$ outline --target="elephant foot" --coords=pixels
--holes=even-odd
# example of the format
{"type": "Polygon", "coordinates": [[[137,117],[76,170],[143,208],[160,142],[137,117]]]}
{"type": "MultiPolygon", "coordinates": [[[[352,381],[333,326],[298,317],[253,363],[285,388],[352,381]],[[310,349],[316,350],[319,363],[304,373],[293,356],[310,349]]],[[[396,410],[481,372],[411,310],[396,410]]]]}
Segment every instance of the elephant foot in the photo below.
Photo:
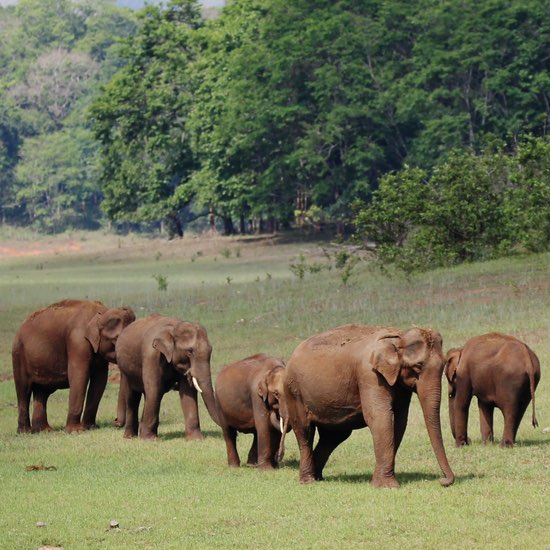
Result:
{"type": "Polygon", "coordinates": [[[375,477],[371,480],[371,484],[375,487],[380,488],[399,488],[400,485],[394,476],[389,477],[375,477]]]}
{"type": "Polygon", "coordinates": [[[269,461],[267,462],[263,462],[258,464],[258,469],[266,471],[267,469],[267,471],[276,469],[274,465],[269,461]]]}
{"type": "Polygon", "coordinates": [[[30,425],[29,426],[19,427],[18,426],[17,433],[20,434],[28,434],[32,433],[30,425]]]}
{"type": "Polygon", "coordinates": [[[131,431],[125,431],[123,435],[123,438],[128,439],[132,439],[136,437],[137,437],[138,434],[131,431]]]}
{"type": "Polygon", "coordinates": [[[76,424],[67,424],[64,430],[68,433],[80,433],[84,431],[85,430],[84,426],[80,423],[76,424]]]}
{"type": "Polygon", "coordinates": [[[305,484],[303,485],[314,483],[316,480],[314,476],[312,475],[307,475],[303,476],[301,475],[299,480],[300,484],[305,484]]]}
{"type": "Polygon", "coordinates": [[[94,422],[95,423],[85,424],[84,425],[84,430],[92,430],[99,429],[99,426],[94,422]]]}
{"type": "Polygon", "coordinates": [[[471,445],[471,440],[472,439],[468,438],[465,440],[459,440],[455,441],[455,447],[459,448],[465,446],[471,445]]]}
{"type": "Polygon", "coordinates": [[[125,421],[120,420],[117,418],[115,418],[113,422],[113,426],[119,428],[124,427],[125,423],[125,421]]]}
{"type": "Polygon", "coordinates": [[[204,436],[200,430],[194,430],[192,431],[186,431],[185,434],[185,440],[188,441],[196,441],[203,440],[204,436]]]}
{"type": "Polygon", "coordinates": [[[509,440],[505,440],[503,439],[500,444],[500,447],[503,448],[513,448],[514,446],[514,442],[509,440]]]}
{"type": "Polygon", "coordinates": [[[50,425],[46,423],[47,424],[39,424],[37,425],[33,424],[32,429],[29,431],[32,433],[39,433],[45,431],[45,432],[49,432],[53,431],[53,430],[50,425]]]}
{"type": "Polygon", "coordinates": [[[141,438],[139,439],[150,441],[154,441],[158,439],[158,435],[154,433],[140,433],[139,437],[141,438]]]}

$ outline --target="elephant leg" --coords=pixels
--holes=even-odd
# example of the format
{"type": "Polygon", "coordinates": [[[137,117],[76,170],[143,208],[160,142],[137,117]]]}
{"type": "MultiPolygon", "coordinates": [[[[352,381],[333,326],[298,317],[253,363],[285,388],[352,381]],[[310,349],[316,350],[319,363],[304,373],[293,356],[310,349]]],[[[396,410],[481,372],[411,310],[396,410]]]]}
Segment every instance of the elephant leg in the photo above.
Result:
{"type": "Polygon", "coordinates": [[[480,416],[480,425],[481,431],[482,443],[486,444],[486,443],[494,441],[493,426],[494,404],[486,402],[483,402],[478,399],[478,403],[480,416]]]}
{"type": "Polygon", "coordinates": [[[394,408],[394,455],[396,455],[403,438],[406,428],[408,419],[408,415],[412,393],[409,391],[404,391],[403,393],[398,395],[398,399],[394,403],[393,410],[394,408]]]}
{"type": "Polygon", "coordinates": [[[98,408],[106,386],[108,377],[108,362],[101,360],[97,360],[91,370],[90,378],[84,410],[82,418],[82,425],[85,430],[97,428],[96,419],[98,408]]]}
{"type": "Polygon", "coordinates": [[[52,431],[47,419],[47,401],[52,391],[43,387],[38,386],[34,386],[33,391],[33,404],[32,427],[32,432],[37,433],[43,431],[52,431]]]}
{"type": "Polygon", "coordinates": [[[224,438],[226,445],[228,464],[231,467],[240,467],[240,458],[238,454],[236,442],[237,438],[237,431],[235,428],[228,426],[223,426],[222,429],[224,438]]]}
{"type": "Polygon", "coordinates": [[[18,405],[18,424],[17,433],[31,433],[31,428],[30,415],[29,413],[31,396],[32,394],[31,385],[18,381],[16,377],[16,390],[18,405]]]}
{"type": "Polygon", "coordinates": [[[126,422],[126,405],[128,393],[130,391],[126,377],[121,374],[117,401],[117,411],[115,420],[113,421],[113,425],[119,428],[124,426],[126,422]]]}
{"type": "Polygon", "coordinates": [[[198,409],[198,392],[193,386],[189,384],[187,377],[181,377],[179,384],[179,389],[180,401],[184,418],[185,426],[185,440],[201,440],[205,438],[201,432],[198,409]]]}
{"type": "Polygon", "coordinates": [[[521,399],[514,402],[509,406],[503,407],[504,423],[504,427],[503,436],[499,446],[503,447],[512,447],[514,446],[517,433],[521,421],[529,403],[530,399],[521,399]]]}
{"type": "Polygon", "coordinates": [[[381,394],[378,388],[367,388],[360,393],[364,419],[372,434],[376,463],[371,482],[373,486],[378,487],[396,488],[400,486],[395,476],[395,467],[394,414],[390,395],[381,394]]]}
{"type": "Polygon", "coordinates": [[[142,439],[156,439],[158,436],[158,432],[160,409],[162,394],[160,391],[150,392],[145,391],[145,400],[142,418],[139,428],[139,437],[142,439]]]}
{"type": "Polygon", "coordinates": [[[125,423],[124,438],[132,438],[138,435],[139,416],[139,407],[142,395],[142,391],[131,390],[125,381],[125,387],[126,407],[124,417],[125,415],[125,423]]]}
{"type": "Polygon", "coordinates": [[[454,416],[455,428],[455,446],[458,447],[471,444],[471,440],[469,439],[467,431],[469,411],[472,395],[471,391],[457,391],[455,398],[454,416]]]}
{"type": "Polygon", "coordinates": [[[295,403],[290,401],[288,405],[290,423],[297,439],[300,455],[300,468],[299,479],[302,484],[310,483],[315,481],[315,471],[313,455],[313,443],[315,432],[315,426],[309,422],[305,413],[305,408],[302,403],[295,403]]]}
{"type": "Polygon", "coordinates": [[[253,434],[253,440],[248,454],[247,463],[248,465],[255,466],[258,464],[258,439],[257,434],[255,431],[253,434]]]}
{"type": "Polygon", "coordinates": [[[277,468],[277,463],[275,459],[275,455],[278,449],[280,438],[280,432],[276,431],[271,422],[271,416],[258,398],[258,402],[253,402],[253,409],[255,428],[257,439],[257,464],[258,468],[267,470],[277,468]]]}
{"type": "Polygon", "coordinates": [[[68,374],[69,384],[69,399],[68,412],[65,430],[70,433],[73,432],[79,432],[84,430],[81,420],[87,386],[89,380],[90,366],[81,362],[72,362],[69,360],[68,374]]]}
{"type": "Polygon", "coordinates": [[[319,440],[318,441],[313,452],[313,458],[315,467],[314,474],[316,480],[323,480],[322,472],[330,456],[337,446],[351,436],[352,430],[340,430],[336,431],[332,430],[327,430],[326,428],[318,427],[319,440]]]}

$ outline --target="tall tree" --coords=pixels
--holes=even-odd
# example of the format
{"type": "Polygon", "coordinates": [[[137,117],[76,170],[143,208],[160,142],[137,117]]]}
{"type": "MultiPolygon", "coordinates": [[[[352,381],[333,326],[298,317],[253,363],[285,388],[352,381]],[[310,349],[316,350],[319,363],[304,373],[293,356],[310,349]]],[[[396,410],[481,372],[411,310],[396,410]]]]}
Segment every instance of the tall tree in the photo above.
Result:
{"type": "Polygon", "coordinates": [[[94,134],[101,144],[102,171],[101,179],[104,196],[103,209],[111,220],[136,222],[177,219],[178,212],[191,198],[183,193],[175,193],[176,189],[185,183],[195,165],[185,128],[185,123],[192,99],[188,67],[193,55],[190,34],[202,24],[198,3],[193,0],[171,0],[164,10],[150,5],[140,13],[140,27],[136,35],[128,39],[123,54],[127,64],[116,75],[93,105],[90,111],[94,134]]]}

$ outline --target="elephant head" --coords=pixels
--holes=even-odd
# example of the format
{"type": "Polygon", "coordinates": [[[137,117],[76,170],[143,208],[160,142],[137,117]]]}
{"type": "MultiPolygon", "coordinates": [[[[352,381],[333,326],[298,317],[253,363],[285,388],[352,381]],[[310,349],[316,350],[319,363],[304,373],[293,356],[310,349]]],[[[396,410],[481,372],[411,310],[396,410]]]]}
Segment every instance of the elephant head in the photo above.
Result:
{"type": "Polygon", "coordinates": [[[267,409],[271,411],[270,419],[273,426],[278,430],[280,430],[282,435],[276,457],[277,462],[281,462],[284,455],[284,443],[286,434],[289,430],[289,416],[287,404],[284,391],[284,385],[286,377],[286,364],[282,363],[269,370],[258,386],[258,392],[265,404],[267,409]]]}
{"type": "Polygon", "coordinates": [[[455,438],[454,407],[454,403],[456,390],[456,375],[458,366],[462,352],[462,348],[452,348],[447,352],[446,361],[445,372],[449,385],[448,402],[450,426],[453,438],[455,438]]]}
{"type": "Polygon", "coordinates": [[[162,354],[168,363],[181,373],[187,376],[189,381],[202,396],[208,411],[213,420],[219,425],[219,421],[216,402],[211,377],[211,369],[210,364],[212,349],[205,329],[201,324],[183,321],[163,328],[152,342],[152,346],[162,354]]]}
{"type": "Polygon", "coordinates": [[[371,363],[374,369],[381,374],[390,386],[398,384],[416,392],[419,398],[431,444],[441,469],[445,477],[439,481],[444,487],[454,483],[454,475],[448,463],[443,443],[440,418],[441,390],[442,375],[445,362],[442,350],[442,336],[435,330],[415,328],[406,331],[382,336],[377,342],[371,358],[371,363]]]}
{"type": "Polygon", "coordinates": [[[283,432],[284,421],[288,421],[288,411],[284,395],[285,365],[281,362],[268,371],[264,377],[260,381],[258,385],[258,393],[265,404],[267,409],[271,412],[271,421],[275,428],[283,432]]]}
{"type": "Polygon", "coordinates": [[[135,320],[135,315],[132,309],[128,307],[122,307],[120,308],[109,308],[102,312],[96,313],[88,323],[86,327],[85,337],[90,343],[95,354],[99,354],[111,363],[116,363],[115,346],[117,340],[123,329],[135,320]]]}

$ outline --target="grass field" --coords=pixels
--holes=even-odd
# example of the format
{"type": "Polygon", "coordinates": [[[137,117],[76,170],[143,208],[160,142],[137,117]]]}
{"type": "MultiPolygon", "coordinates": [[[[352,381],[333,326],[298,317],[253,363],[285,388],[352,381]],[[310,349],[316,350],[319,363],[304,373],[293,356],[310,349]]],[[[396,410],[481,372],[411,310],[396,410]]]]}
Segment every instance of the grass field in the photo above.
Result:
{"type": "MultiPolygon", "coordinates": [[[[434,271],[407,279],[399,274],[382,274],[365,261],[357,264],[345,286],[339,269],[321,269],[300,279],[288,267],[295,262],[324,265],[332,244],[318,240],[191,238],[176,241],[77,233],[47,240],[3,231],[0,236],[0,549],[33,549],[50,546],[67,549],[140,548],[236,548],[240,549],[429,548],[550,548],[550,429],[550,338],[550,254],[502,260],[434,271]],[[349,322],[406,327],[414,325],[436,327],[443,335],[445,349],[459,345],[471,336],[494,330],[512,334],[526,341],[540,357],[543,377],[537,391],[538,430],[531,427],[526,413],[514,450],[480,445],[477,403],[472,405],[469,430],[474,445],[455,450],[449,429],[446,398],[441,411],[447,455],[457,478],[454,485],[444,490],[438,483],[440,473],[428,439],[417,398],[413,398],[408,428],[397,458],[396,470],[401,489],[377,491],[369,483],[375,462],[369,429],[358,431],[335,451],[325,469],[326,481],[302,487],[298,482],[298,455],[294,434],[289,434],[284,464],[278,471],[266,473],[247,467],[228,470],[222,434],[201,405],[201,421],[206,440],[186,443],[182,438],[183,423],[176,392],[163,398],[158,442],[124,441],[121,430],[113,428],[118,385],[109,382],[99,410],[100,429],[78,435],[64,434],[68,390],[53,393],[48,406],[53,432],[35,435],[16,435],[17,413],[10,352],[14,332],[27,314],[40,307],[66,297],[98,299],[109,305],[131,305],[139,318],[155,311],[203,323],[213,346],[213,378],[224,364],[260,351],[287,358],[299,342],[314,333],[349,322]],[[119,528],[109,528],[112,520],[118,521],[119,528]],[[27,466],[45,467],[28,472],[27,466]]],[[[240,457],[245,459],[252,436],[239,436],[240,457]]],[[[494,434],[500,439],[503,420],[497,410],[494,434]]]]}

